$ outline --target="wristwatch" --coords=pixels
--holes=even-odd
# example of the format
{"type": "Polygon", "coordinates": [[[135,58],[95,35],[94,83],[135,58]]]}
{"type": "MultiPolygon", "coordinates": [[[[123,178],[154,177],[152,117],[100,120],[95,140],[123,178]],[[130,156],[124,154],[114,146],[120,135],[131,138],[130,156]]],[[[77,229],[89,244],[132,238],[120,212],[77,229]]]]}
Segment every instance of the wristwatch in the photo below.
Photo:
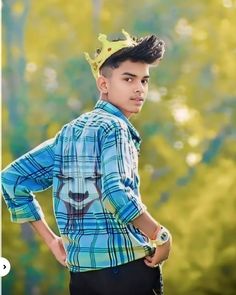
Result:
{"type": "Polygon", "coordinates": [[[170,233],[169,232],[165,227],[161,226],[161,228],[158,232],[155,240],[156,245],[158,246],[162,245],[168,241],[169,241],[170,237],[170,233]]]}

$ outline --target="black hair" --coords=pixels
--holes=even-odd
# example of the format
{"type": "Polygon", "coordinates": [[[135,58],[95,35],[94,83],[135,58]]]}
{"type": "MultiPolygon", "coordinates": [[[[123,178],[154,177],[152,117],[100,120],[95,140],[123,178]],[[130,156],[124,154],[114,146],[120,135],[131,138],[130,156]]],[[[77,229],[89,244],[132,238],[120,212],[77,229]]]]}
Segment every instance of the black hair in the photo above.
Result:
{"type": "MultiPolygon", "coordinates": [[[[119,67],[121,63],[127,60],[134,62],[141,62],[149,64],[153,64],[161,60],[164,54],[165,48],[165,42],[155,35],[150,35],[152,36],[147,36],[143,38],[133,38],[137,43],[137,45],[130,47],[126,47],[121,49],[110,56],[100,67],[100,71],[108,67],[113,69],[119,67]]],[[[115,42],[121,39],[117,40],[112,40],[115,42]]],[[[97,52],[99,55],[99,50],[97,52]]]]}

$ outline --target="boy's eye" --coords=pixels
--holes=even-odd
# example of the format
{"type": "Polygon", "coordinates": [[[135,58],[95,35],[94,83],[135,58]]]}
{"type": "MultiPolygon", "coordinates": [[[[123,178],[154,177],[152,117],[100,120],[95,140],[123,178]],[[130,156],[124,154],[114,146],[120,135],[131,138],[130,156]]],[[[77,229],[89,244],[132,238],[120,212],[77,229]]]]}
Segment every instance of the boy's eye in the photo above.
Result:
{"type": "Polygon", "coordinates": [[[124,80],[128,82],[131,82],[132,80],[132,78],[125,78],[124,80]]]}
{"type": "Polygon", "coordinates": [[[144,79],[140,82],[142,82],[142,84],[145,84],[143,85],[148,84],[149,80],[148,79],[144,79]]]}

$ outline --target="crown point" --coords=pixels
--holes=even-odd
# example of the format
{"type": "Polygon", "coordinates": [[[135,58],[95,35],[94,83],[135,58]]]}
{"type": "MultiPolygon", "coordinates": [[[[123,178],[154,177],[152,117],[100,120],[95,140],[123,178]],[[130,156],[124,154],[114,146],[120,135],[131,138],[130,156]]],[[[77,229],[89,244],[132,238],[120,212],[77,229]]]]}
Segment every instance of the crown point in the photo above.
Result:
{"type": "Polygon", "coordinates": [[[122,31],[123,34],[127,39],[131,37],[130,36],[129,33],[124,30],[123,28],[122,31]]]}
{"type": "Polygon", "coordinates": [[[86,52],[84,52],[85,57],[87,61],[90,61],[91,59],[88,53],[86,52]]]}
{"type": "Polygon", "coordinates": [[[107,36],[104,34],[99,34],[98,40],[102,42],[107,40],[107,36]]]}

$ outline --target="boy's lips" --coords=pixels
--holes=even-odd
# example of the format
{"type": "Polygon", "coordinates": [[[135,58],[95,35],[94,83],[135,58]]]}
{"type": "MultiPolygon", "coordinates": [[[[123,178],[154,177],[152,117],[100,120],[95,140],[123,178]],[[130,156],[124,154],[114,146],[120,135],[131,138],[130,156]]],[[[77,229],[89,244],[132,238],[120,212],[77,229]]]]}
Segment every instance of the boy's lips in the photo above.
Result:
{"type": "Polygon", "coordinates": [[[143,102],[145,100],[141,97],[133,97],[135,98],[131,98],[131,100],[138,101],[142,101],[143,102]]]}
{"type": "Polygon", "coordinates": [[[136,106],[141,107],[143,105],[144,101],[145,100],[141,97],[134,97],[136,98],[131,98],[131,101],[133,101],[133,104],[136,106]]]}

